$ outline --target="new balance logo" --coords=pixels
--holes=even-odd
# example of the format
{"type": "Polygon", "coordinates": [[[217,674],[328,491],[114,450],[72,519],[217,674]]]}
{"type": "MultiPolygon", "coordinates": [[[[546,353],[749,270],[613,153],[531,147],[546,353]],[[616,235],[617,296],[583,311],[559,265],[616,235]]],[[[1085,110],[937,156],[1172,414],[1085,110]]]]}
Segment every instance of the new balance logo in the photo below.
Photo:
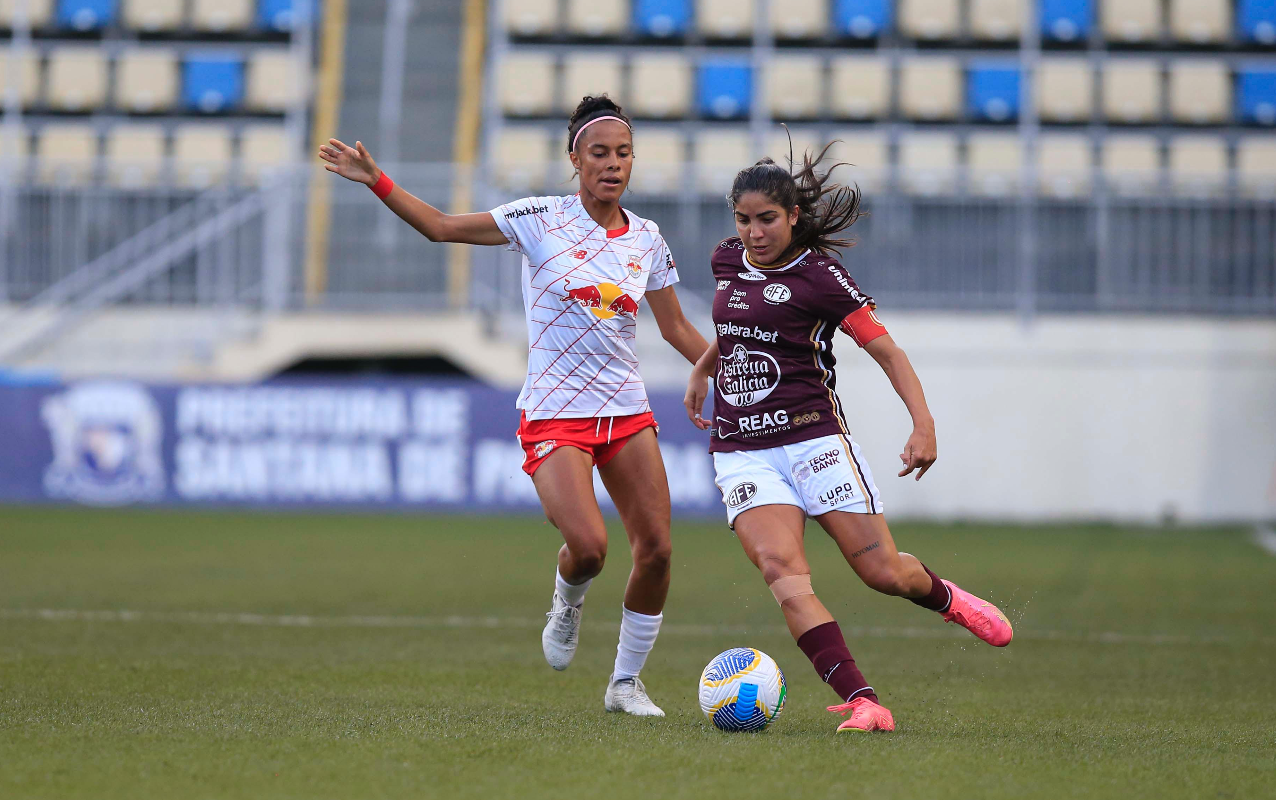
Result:
{"type": "Polygon", "coordinates": [[[571,256],[576,259],[581,260],[585,259],[587,256],[587,251],[583,249],[579,249],[581,250],[576,250],[571,253],[571,256]]]}

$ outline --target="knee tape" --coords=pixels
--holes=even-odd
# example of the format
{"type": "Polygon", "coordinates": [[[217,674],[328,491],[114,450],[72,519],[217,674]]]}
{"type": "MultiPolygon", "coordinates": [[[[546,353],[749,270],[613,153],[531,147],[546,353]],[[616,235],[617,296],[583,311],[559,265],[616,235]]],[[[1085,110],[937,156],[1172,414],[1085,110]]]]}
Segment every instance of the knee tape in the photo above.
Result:
{"type": "Polygon", "coordinates": [[[787,600],[804,595],[814,595],[810,573],[780,577],[773,582],[769,586],[778,604],[782,605],[787,600]]]}

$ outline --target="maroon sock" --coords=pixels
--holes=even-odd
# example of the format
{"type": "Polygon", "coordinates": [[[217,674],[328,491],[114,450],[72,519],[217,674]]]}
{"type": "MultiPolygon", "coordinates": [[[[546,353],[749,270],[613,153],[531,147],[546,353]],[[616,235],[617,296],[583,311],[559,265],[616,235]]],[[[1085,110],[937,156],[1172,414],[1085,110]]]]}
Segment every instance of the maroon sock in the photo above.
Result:
{"type": "Polygon", "coordinates": [[[924,565],[921,565],[931,580],[931,586],[928,594],[908,599],[912,602],[927,609],[942,613],[947,611],[951,601],[951,593],[948,587],[942,582],[940,578],[924,565]]]}
{"type": "Polygon", "coordinates": [[[812,628],[799,637],[797,644],[812,663],[818,675],[847,703],[855,697],[866,697],[876,703],[878,698],[857,667],[836,621],[831,621],[812,628]]]}

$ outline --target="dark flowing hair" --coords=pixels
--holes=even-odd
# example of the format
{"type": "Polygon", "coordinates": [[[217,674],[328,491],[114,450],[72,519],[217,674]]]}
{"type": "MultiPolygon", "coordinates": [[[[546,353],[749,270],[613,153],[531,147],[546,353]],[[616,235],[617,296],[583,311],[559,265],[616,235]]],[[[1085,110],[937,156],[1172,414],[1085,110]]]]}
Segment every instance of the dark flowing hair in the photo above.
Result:
{"type": "Polygon", "coordinates": [[[850,166],[842,162],[834,163],[826,172],[818,169],[834,143],[827,144],[816,156],[805,151],[800,169],[796,169],[790,138],[789,169],[784,168],[768,156],[739,172],[735,178],[728,199],[732,210],[744,194],[757,191],[787,211],[795,207],[799,210],[798,220],[794,227],[789,253],[799,253],[808,249],[823,255],[855,245],[854,239],[836,237],[860,217],[861,194],[857,186],[849,187],[832,182],[832,173],[838,166],[850,166]]]}
{"type": "Polygon", "coordinates": [[[632,123],[621,107],[605,93],[596,96],[588,95],[583,97],[571,115],[568,124],[568,131],[567,152],[572,153],[572,143],[583,126],[588,123],[601,117],[612,116],[620,118],[632,130],[632,123]]]}

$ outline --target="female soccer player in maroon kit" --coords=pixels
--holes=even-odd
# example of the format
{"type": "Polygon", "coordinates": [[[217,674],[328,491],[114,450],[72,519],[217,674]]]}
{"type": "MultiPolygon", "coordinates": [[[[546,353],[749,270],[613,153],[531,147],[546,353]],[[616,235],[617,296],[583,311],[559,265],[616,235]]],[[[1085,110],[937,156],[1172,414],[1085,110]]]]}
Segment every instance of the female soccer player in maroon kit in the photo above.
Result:
{"type": "Polygon", "coordinates": [[[898,552],[883,515],[882,502],[860,448],[851,438],[836,390],[832,338],[839,327],[880,364],[912,416],[914,429],[905,446],[899,475],[922,477],[936,459],[935,426],[913,367],[873,312],[875,307],[831,252],[852,242],[836,237],[859,217],[859,192],[830,182],[830,174],[816,171],[828,148],[817,157],[806,156],[796,175],[767,158],[737,174],[730,196],[738,235],[719,244],[710,261],[718,285],[712,312],[717,338],[695,365],[686,396],[688,414],[699,428],[709,429],[717,479],[733,531],[779,602],[791,634],[822,677],[843,701],[828,710],[850,716],[837,731],[894,730],[894,721],[854,662],[838,625],[814,593],[803,543],[806,516],[814,517],[836,543],[859,579],[878,592],[906,598],[963,626],[990,645],[1004,646],[1012,640],[1012,627],[998,608],[937,577],[913,555],[898,552]],[[701,418],[710,378],[716,382],[713,421],[701,418]]]}

